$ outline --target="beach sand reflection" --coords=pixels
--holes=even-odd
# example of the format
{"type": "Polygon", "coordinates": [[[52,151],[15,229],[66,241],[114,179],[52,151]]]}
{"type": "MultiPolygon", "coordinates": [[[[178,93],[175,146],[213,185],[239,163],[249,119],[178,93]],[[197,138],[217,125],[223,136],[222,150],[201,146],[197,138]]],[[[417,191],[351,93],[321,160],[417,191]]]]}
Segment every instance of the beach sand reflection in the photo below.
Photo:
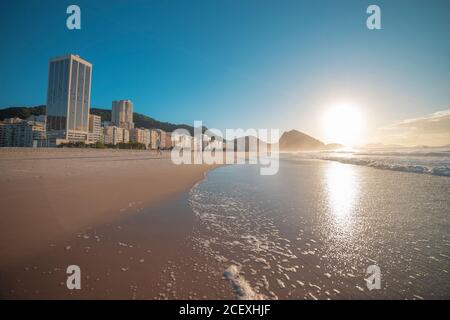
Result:
{"type": "Polygon", "coordinates": [[[356,217],[355,211],[357,207],[357,201],[359,194],[359,183],[353,166],[337,163],[330,163],[327,167],[325,172],[326,188],[328,199],[328,207],[330,211],[333,222],[342,230],[339,231],[348,231],[351,229],[353,222],[356,217]]]}

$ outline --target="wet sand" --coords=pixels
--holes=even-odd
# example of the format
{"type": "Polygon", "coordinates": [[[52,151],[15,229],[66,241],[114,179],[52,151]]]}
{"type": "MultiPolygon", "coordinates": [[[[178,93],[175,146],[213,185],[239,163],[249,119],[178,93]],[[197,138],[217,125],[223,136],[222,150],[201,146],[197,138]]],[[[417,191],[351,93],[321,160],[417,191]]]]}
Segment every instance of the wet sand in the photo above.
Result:
{"type": "MultiPolygon", "coordinates": [[[[11,150],[3,149],[0,154],[2,208],[0,216],[0,298],[48,299],[85,298],[140,299],[165,298],[174,284],[171,261],[175,259],[190,260],[189,237],[194,221],[194,214],[186,207],[183,194],[196,183],[204,178],[205,173],[214,166],[200,165],[172,165],[168,152],[161,157],[150,151],[87,150],[63,149],[41,150],[19,149],[11,150]],[[66,287],[66,267],[72,264],[79,265],[82,273],[82,290],[69,291],[66,287]]],[[[200,292],[192,292],[193,297],[201,298],[200,292]]]]}
{"type": "MultiPolygon", "coordinates": [[[[165,159],[155,159],[154,154],[126,152],[102,151],[69,150],[50,156],[36,154],[24,156],[5,154],[0,160],[2,172],[2,189],[9,212],[2,211],[1,237],[0,298],[7,299],[323,299],[448,299],[450,254],[449,222],[450,180],[446,177],[392,171],[319,160],[304,159],[293,156],[281,157],[279,175],[261,177],[258,166],[225,166],[212,171],[203,179],[204,172],[213,167],[200,166],[174,167],[165,159]],[[110,211],[70,216],[79,212],[76,201],[68,207],[48,196],[51,178],[67,193],[81,192],[75,186],[85,186],[103,202],[90,201],[81,206],[105,206],[110,211]],[[72,263],[81,267],[83,289],[71,291],[66,288],[66,267],[72,263]],[[381,288],[372,291],[366,286],[367,268],[370,264],[381,267],[381,288]],[[31,181],[38,181],[25,193],[13,192],[31,181]],[[94,176],[104,176],[105,183],[101,189],[94,176]],[[110,171],[120,172],[111,179],[110,171]],[[17,189],[7,188],[7,181],[17,189]],[[105,196],[104,189],[114,196],[105,196]],[[32,218],[28,224],[25,219],[28,215],[32,218]],[[20,201],[20,197],[34,201],[20,201]],[[33,208],[30,214],[24,208],[33,208]]],[[[76,199],[92,199],[83,193],[79,193],[76,199]]]]}
{"type": "Polygon", "coordinates": [[[235,298],[227,282],[221,280],[221,274],[214,273],[217,267],[195,250],[192,241],[192,231],[194,224],[194,216],[186,205],[186,195],[182,195],[158,207],[121,217],[112,222],[88,228],[81,232],[54,243],[35,255],[1,270],[1,299],[174,299],[235,298]],[[81,269],[81,290],[68,290],[66,284],[66,267],[73,264],[78,265],[81,269]]]}

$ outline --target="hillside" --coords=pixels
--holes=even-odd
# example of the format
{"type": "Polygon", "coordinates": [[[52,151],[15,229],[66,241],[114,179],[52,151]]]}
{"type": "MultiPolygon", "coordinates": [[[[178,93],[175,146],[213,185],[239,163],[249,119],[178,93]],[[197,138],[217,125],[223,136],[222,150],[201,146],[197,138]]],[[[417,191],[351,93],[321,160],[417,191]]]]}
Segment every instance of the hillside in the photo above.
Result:
{"type": "Polygon", "coordinates": [[[40,115],[45,114],[45,105],[39,105],[41,106],[29,107],[10,107],[8,108],[0,109],[0,121],[5,120],[3,119],[9,118],[18,117],[22,119],[25,119],[32,115],[40,115]]]}
{"type": "Polygon", "coordinates": [[[310,136],[296,130],[292,130],[287,132],[284,132],[279,141],[279,147],[280,151],[293,151],[308,150],[312,150],[325,149],[326,145],[322,142],[310,136]]]}
{"type": "MultiPolygon", "coordinates": [[[[133,116],[134,118],[135,126],[139,128],[156,129],[160,129],[169,132],[171,132],[179,128],[185,129],[189,131],[193,136],[194,128],[188,125],[182,124],[174,124],[167,122],[162,122],[145,115],[138,113],[134,112],[133,116]]],[[[12,107],[0,109],[0,121],[6,118],[18,117],[23,119],[27,118],[31,115],[40,115],[45,114],[45,105],[39,105],[41,106],[29,107],[12,107]]],[[[93,114],[101,116],[102,121],[111,121],[111,110],[98,108],[91,108],[90,110],[91,114],[93,114]]],[[[204,126],[203,131],[207,130],[204,126]]]]}
{"type": "MultiPolygon", "coordinates": [[[[293,130],[286,132],[284,132],[279,141],[279,145],[280,151],[299,151],[303,150],[336,149],[342,147],[340,144],[334,144],[326,145],[322,142],[297,130],[293,130]]],[[[175,124],[167,122],[162,122],[148,116],[134,112],[133,116],[136,128],[159,129],[170,132],[180,128],[185,129],[194,135],[194,129],[192,126],[183,124],[175,124]]],[[[0,109],[0,121],[6,118],[18,117],[23,119],[27,118],[31,115],[38,115],[45,114],[45,105],[39,105],[41,106],[27,107],[12,107],[0,109]]],[[[90,113],[100,116],[102,121],[111,121],[111,110],[98,108],[90,108],[90,113]]],[[[257,139],[254,137],[245,137],[248,146],[249,139],[257,139]]],[[[207,128],[203,127],[203,133],[207,128]]],[[[235,139],[235,147],[237,143],[237,139],[235,139]]],[[[246,149],[248,152],[248,147],[246,149]]]]}

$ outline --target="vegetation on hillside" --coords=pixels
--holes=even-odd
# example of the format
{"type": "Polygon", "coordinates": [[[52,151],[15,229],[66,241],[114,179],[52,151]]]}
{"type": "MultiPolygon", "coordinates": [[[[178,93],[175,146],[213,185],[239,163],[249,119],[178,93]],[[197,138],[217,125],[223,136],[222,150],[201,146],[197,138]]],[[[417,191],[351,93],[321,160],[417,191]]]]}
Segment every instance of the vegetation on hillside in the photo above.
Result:
{"type": "MultiPolygon", "coordinates": [[[[174,124],[167,122],[162,122],[148,116],[138,113],[134,112],[133,119],[137,128],[158,129],[163,130],[167,132],[171,132],[179,128],[188,130],[193,136],[194,132],[194,128],[192,126],[183,124],[174,124]]],[[[30,107],[12,107],[0,109],[0,121],[9,118],[18,117],[22,119],[25,119],[32,115],[41,115],[45,114],[45,104],[40,106],[30,107]]],[[[91,108],[90,113],[100,116],[102,121],[111,121],[111,110],[98,108],[91,108]]],[[[207,127],[203,127],[203,131],[205,131],[207,127]]]]}
{"type": "Polygon", "coordinates": [[[0,109],[0,121],[5,120],[3,119],[18,117],[22,119],[26,119],[32,115],[40,115],[45,114],[45,105],[39,105],[41,106],[29,107],[9,107],[11,108],[0,109]]]}

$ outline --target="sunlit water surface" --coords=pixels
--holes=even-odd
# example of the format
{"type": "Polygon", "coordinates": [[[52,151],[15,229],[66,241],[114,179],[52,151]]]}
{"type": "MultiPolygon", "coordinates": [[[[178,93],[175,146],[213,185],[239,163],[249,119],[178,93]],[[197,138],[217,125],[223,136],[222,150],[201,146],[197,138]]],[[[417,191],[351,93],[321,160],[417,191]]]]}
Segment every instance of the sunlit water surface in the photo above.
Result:
{"type": "Polygon", "coordinates": [[[272,176],[260,176],[258,167],[253,165],[238,165],[223,167],[209,173],[208,178],[191,190],[189,202],[197,217],[195,232],[196,250],[216,262],[238,298],[285,298],[308,299],[385,298],[394,299],[450,298],[450,178],[446,177],[384,170],[329,161],[303,159],[295,156],[285,156],[281,159],[279,174],[272,176]],[[365,282],[367,268],[371,265],[378,265],[381,271],[381,289],[369,290],[365,282]]]}

